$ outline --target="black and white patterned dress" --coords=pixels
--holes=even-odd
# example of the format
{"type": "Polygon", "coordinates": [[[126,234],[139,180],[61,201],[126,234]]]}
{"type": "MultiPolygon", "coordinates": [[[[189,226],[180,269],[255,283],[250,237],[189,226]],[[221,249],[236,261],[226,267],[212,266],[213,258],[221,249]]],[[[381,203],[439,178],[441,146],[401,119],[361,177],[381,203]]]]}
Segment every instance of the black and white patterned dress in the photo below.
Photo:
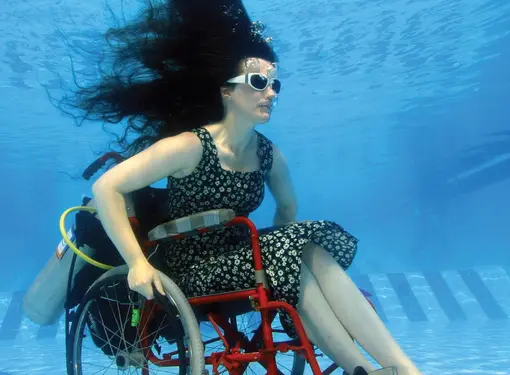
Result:
{"type": "MultiPolygon", "coordinates": [[[[227,171],[221,167],[213,139],[205,128],[197,128],[192,131],[200,138],[203,148],[203,156],[195,170],[189,175],[183,178],[168,178],[168,207],[170,220],[209,210],[225,208],[233,209],[237,215],[247,216],[261,205],[264,197],[265,179],[272,166],[273,154],[272,143],[258,132],[258,153],[261,169],[253,172],[227,171]]],[[[174,279],[188,297],[192,297],[252,288],[254,284],[252,252],[249,239],[241,228],[231,227],[170,242],[164,252],[164,272],[174,279]]],[[[260,242],[263,262],[272,290],[273,298],[296,306],[299,298],[300,270],[302,248],[311,241],[319,245],[331,254],[344,269],[348,268],[352,262],[356,252],[357,240],[336,223],[329,221],[310,221],[293,223],[260,236],[260,242]]],[[[280,318],[282,325],[291,337],[296,337],[291,321],[287,314],[281,313],[280,318]]]]}

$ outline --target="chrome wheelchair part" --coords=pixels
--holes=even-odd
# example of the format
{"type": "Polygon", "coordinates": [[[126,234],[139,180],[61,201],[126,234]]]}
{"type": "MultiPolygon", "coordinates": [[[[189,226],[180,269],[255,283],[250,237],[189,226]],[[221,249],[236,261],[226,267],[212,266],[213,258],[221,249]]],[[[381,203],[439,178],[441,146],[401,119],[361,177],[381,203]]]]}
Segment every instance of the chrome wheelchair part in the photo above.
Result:
{"type": "Polygon", "coordinates": [[[131,367],[138,368],[142,368],[146,365],[146,360],[142,352],[138,350],[133,352],[121,351],[116,355],[116,365],[119,370],[127,370],[131,367]]]}

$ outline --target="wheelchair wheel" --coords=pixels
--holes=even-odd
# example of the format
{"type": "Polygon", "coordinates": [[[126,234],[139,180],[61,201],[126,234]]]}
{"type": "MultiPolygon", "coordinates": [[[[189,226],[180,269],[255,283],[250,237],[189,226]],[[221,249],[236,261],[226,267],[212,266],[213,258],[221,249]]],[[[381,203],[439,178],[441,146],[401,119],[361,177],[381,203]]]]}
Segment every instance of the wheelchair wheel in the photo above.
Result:
{"type": "Polygon", "coordinates": [[[69,375],[114,374],[173,374],[184,375],[191,371],[192,375],[203,374],[204,366],[203,344],[197,320],[187,300],[178,287],[164,275],[160,274],[162,283],[167,295],[160,304],[155,300],[141,302],[140,296],[129,289],[127,281],[128,269],[126,265],[111,270],[102,275],[89,289],[74,315],[67,347],[68,369],[69,375]]]}

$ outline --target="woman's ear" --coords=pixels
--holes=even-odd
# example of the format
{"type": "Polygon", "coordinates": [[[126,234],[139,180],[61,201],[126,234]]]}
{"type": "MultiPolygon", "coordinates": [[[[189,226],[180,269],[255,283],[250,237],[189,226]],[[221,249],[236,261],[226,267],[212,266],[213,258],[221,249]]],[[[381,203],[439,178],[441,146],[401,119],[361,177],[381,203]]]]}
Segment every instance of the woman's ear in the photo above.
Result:
{"type": "Polygon", "coordinates": [[[220,88],[220,92],[223,99],[228,99],[230,98],[232,94],[233,88],[226,86],[224,86],[220,88]]]}

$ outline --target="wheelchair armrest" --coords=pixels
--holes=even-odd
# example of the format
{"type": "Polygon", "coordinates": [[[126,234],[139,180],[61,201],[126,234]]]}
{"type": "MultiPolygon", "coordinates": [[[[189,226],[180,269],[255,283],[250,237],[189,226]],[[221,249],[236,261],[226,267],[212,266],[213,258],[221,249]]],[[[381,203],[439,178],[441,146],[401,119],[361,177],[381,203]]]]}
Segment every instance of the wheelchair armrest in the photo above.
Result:
{"type": "Polygon", "coordinates": [[[221,227],[235,218],[235,212],[230,209],[220,209],[216,210],[212,210],[180,218],[160,225],[151,230],[148,234],[148,239],[151,241],[157,241],[180,235],[194,235],[200,230],[205,228],[210,229],[221,227]]]}

